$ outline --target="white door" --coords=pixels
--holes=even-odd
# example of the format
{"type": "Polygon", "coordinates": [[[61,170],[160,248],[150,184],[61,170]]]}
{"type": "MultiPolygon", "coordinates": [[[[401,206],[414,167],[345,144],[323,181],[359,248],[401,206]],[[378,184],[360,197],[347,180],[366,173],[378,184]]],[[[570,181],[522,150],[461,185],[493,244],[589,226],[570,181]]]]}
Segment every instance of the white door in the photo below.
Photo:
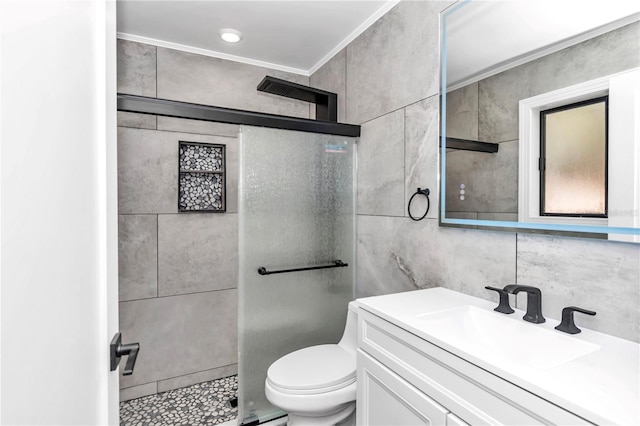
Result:
{"type": "Polygon", "coordinates": [[[109,343],[117,329],[117,248],[116,85],[115,2],[106,0],[58,1],[21,1],[2,0],[0,12],[1,40],[0,56],[1,106],[0,185],[1,369],[0,423],[13,425],[30,424],[86,425],[118,423],[118,372],[109,372],[109,343]]]}

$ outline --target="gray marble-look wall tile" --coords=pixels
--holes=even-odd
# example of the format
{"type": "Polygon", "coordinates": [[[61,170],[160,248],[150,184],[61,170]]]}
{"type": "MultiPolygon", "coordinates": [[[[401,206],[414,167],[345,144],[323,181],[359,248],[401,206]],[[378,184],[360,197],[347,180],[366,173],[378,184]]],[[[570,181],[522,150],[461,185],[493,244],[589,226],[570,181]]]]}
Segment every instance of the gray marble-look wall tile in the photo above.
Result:
{"type": "Polygon", "coordinates": [[[118,128],[118,183],[119,213],[124,214],[147,213],[168,213],[177,212],[178,138],[173,134],[151,130],[124,128],[118,128]]]}
{"type": "Polygon", "coordinates": [[[238,367],[236,363],[231,365],[228,365],[183,376],[162,380],[157,383],[158,392],[163,392],[188,386],[198,383],[200,383],[234,375],[238,373],[238,367]]]}
{"type": "Polygon", "coordinates": [[[157,382],[154,382],[131,387],[120,389],[120,401],[126,401],[143,397],[144,396],[152,395],[158,393],[158,389],[157,382]]]}
{"type": "Polygon", "coordinates": [[[156,297],[157,295],[157,215],[119,215],[118,219],[119,273],[119,301],[156,297]]]}
{"type": "MultiPolygon", "coordinates": [[[[342,49],[341,51],[314,73],[310,77],[310,85],[313,87],[338,94],[338,122],[346,122],[346,49],[342,49]]],[[[315,117],[315,107],[312,108],[311,117],[315,117]]]]}
{"type": "Polygon", "coordinates": [[[479,100],[478,127],[478,133],[480,141],[497,143],[503,141],[517,139],[519,131],[518,108],[518,101],[534,96],[528,81],[535,77],[530,75],[529,69],[524,71],[518,67],[488,78],[478,82],[479,100]]]}
{"type": "Polygon", "coordinates": [[[164,296],[233,288],[237,288],[238,272],[238,219],[237,214],[188,213],[176,215],[160,215],[158,219],[158,294],[164,296]]]}
{"type": "Polygon", "coordinates": [[[500,285],[513,282],[515,278],[516,234],[439,227],[436,220],[428,219],[418,222],[405,218],[358,216],[357,259],[357,277],[356,296],[363,297],[440,286],[493,301],[495,296],[484,289],[484,285],[500,285]]]}
{"type": "MultiPolygon", "coordinates": [[[[542,308],[545,317],[560,320],[562,308],[569,306],[577,306],[598,312],[594,317],[576,314],[575,318],[577,325],[640,343],[640,244],[605,242],[596,240],[524,234],[518,234],[517,257],[517,283],[523,285],[532,285],[541,288],[543,296],[542,308]]],[[[518,307],[526,307],[525,296],[518,295],[518,307]]]]}
{"type": "Polygon", "coordinates": [[[227,200],[229,211],[237,210],[237,139],[224,137],[128,128],[118,128],[118,183],[119,213],[124,214],[177,213],[178,195],[178,141],[202,142],[227,145],[228,158],[227,183],[227,200]]]}
{"type": "MultiPolygon", "coordinates": [[[[408,206],[409,200],[418,188],[430,188],[430,208],[426,218],[437,218],[439,202],[438,177],[439,131],[439,113],[438,96],[433,96],[429,98],[409,106],[405,108],[405,205],[408,206]]],[[[416,217],[421,217],[427,209],[427,199],[422,195],[416,195],[411,205],[412,215],[416,217]]],[[[404,214],[408,215],[407,207],[404,214]]]]}
{"type": "Polygon", "coordinates": [[[478,83],[476,82],[456,90],[446,93],[446,133],[448,137],[472,140],[478,140],[478,83]]]}
{"type": "Polygon", "coordinates": [[[143,128],[146,129],[156,129],[157,126],[156,121],[156,115],[132,113],[119,111],[117,113],[117,125],[120,127],[143,128]]]}
{"type": "Polygon", "coordinates": [[[502,142],[518,138],[518,102],[523,99],[640,66],[640,23],[636,22],[621,28],[495,75],[479,82],[479,140],[490,142],[502,142]]]}
{"type": "Polygon", "coordinates": [[[158,48],[158,97],[162,98],[216,106],[306,118],[310,117],[308,103],[258,91],[257,86],[267,75],[305,85],[309,84],[309,77],[241,63],[163,48],[158,48]]]}
{"type": "Polygon", "coordinates": [[[155,46],[124,40],[117,40],[117,89],[118,93],[122,93],[152,97],[156,97],[156,61],[157,49],[155,46]]]}
{"type": "Polygon", "coordinates": [[[366,123],[362,127],[357,153],[358,157],[357,186],[357,208],[358,214],[367,214],[397,216],[404,216],[404,111],[401,109],[366,123]]]}
{"type": "Polygon", "coordinates": [[[157,126],[158,130],[170,131],[186,133],[193,133],[205,135],[209,135],[233,137],[237,137],[239,132],[239,125],[206,121],[183,119],[172,117],[165,117],[159,116],[157,126]]]}
{"type": "Polygon", "coordinates": [[[228,290],[125,302],[120,302],[120,329],[125,342],[133,341],[141,343],[134,375],[120,377],[120,387],[124,388],[199,372],[237,363],[237,290],[228,290]]]}
{"type": "Polygon", "coordinates": [[[497,153],[486,153],[460,150],[447,153],[446,158],[447,187],[446,200],[446,209],[459,212],[466,211],[488,213],[517,213],[518,193],[518,140],[499,143],[499,149],[497,153]],[[464,194],[460,194],[462,184],[464,184],[464,194]],[[464,201],[459,198],[464,195],[464,201]]]}
{"type": "Polygon", "coordinates": [[[347,122],[359,124],[438,93],[439,35],[439,12],[448,6],[452,2],[428,1],[405,1],[398,4],[363,33],[347,47],[347,122]]]}

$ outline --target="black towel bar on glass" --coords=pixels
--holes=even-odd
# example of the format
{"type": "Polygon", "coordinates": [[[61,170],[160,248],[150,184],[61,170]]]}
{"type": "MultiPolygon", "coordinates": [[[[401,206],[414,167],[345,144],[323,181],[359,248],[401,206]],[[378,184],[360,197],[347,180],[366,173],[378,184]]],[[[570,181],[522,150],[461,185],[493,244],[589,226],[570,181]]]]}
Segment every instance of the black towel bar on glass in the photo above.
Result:
{"type": "Polygon", "coordinates": [[[269,271],[264,267],[259,267],[257,272],[261,275],[267,275],[281,273],[294,272],[312,270],[332,268],[342,267],[346,267],[349,265],[339,260],[335,260],[329,265],[317,266],[301,268],[289,269],[269,271]]]}

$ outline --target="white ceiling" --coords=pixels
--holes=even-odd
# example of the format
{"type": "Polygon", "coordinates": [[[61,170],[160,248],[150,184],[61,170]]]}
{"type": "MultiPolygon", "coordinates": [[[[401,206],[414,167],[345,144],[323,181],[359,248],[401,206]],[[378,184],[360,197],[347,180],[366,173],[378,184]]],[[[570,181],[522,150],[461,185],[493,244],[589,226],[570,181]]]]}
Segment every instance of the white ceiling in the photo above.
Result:
{"type": "Polygon", "coordinates": [[[609,31],[639,19],[640,1],[636,0],[513,0],[509,1],[473,1],[461,5],[446,17],[447,73],[447,85],[450,90],[487,77],[515,65],[529,61],[609,31]]]}
{"type": "Polygon", "coordinates": [[[312,73],[396,4],[400,0],[361,1],[186,1],[129,1],[117,0],[117,29],[119,38],[131,40],[274,68],[305,75],[312,73]],[[233,28],[243,33],[243,40],[236,44],[229,44],[219,38],[218,31],[223,28],[233,28]]]}

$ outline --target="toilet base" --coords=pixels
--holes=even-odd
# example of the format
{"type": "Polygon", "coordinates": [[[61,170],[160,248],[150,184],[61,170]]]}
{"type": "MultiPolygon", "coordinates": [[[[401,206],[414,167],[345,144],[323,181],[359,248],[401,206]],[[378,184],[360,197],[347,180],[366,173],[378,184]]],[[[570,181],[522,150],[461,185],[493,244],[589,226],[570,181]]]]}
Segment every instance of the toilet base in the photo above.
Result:
{"type": "Polygon", "coordinates": [[[348,418],[355,410],[355,401],[346,404],[336,412],[329,415],[318,417],[303,416],[290,413],[288,415],[288,419],[287,426],[334,426],[338,423],[348,418]]]}

